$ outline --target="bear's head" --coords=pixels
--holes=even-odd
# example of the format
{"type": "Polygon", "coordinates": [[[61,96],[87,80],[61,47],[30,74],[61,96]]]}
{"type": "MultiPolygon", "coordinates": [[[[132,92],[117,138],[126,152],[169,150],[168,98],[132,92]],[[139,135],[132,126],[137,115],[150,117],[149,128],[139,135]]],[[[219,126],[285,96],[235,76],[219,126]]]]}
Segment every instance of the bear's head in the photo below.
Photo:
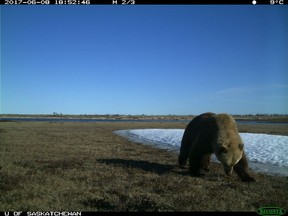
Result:
{"type": "Polygon", "coordinates": [[[216,137],[215,144],[214,142],[213,148],[216,156],[219,161],[223,164],[225,172],[227,175],[231,175],[233,170],[233,168],[239,161],[242,157],[244,149],[244,145],[238,132],[235,120],[229,115],[223,114],[219,114],[221,115],[216,115],[217,128],[216,137]]]}
{"type": "Polygon", "coordinates": [[[244,146],[240,138],[238,141],[234,140],[229,140],[228,138],[225,143],[221,142],[218,143],[214,151],[217,158],[222,164],[224,168],[226,175],[231,175],[233,170],[233,168],[239,161],[242,157],[243,153],[243,148],[244,146]]]}

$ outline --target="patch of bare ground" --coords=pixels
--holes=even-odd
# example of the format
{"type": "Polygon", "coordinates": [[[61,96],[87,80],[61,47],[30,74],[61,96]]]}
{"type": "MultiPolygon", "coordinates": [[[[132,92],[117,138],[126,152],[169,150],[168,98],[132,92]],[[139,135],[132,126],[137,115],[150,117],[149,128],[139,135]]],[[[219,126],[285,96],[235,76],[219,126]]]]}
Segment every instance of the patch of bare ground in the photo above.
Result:
{"type": "MultiPolygon", "coordinates": [[[[0,211],[114,211],[118,212],[127,211],[248,211],[255,212],[258,208],[266,206],[276,206],[288,210],[288,177],[272,176],[250,172],[257,182],[249,184],[241,182],[235,174],[230,177],[225,176],[223,169],[219,163],[211,163],[210,171],[200,178],[189,177],[188,167],[182,169],[178,167],[177,162],[178,153],[155,148],[151,146],[133,143],[122,137],[115,135],[113,131],[123,129],[150,128],[186,128],[186,123],[177,122],[171,123],[157,122],[95,123],[60,123],[36,122],[32,123],[0,122],[0,167],[0,211]]],[[[267,133],[271,128],[254,129],[250,124],[239,129],[249,132],[256,130],[260,133],[267,133]]]]}

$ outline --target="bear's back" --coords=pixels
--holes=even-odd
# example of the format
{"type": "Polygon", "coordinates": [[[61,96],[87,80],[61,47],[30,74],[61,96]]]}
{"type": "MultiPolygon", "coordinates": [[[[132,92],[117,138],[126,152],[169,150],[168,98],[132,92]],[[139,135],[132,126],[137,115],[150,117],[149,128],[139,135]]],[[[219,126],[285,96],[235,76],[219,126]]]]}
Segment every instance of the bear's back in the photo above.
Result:
{"type": "Polygon", "coordinates": [[[191,131],[197,134],[200,129],[201,131],[203,127],[206,127],[208,119],[212,119],[210,118],[216,115],[215,114],[211,112],[207,112],[197,116],[190,121],[191,122],[187,125],[186,130],[185,132],[189,132],[190,133],[191,131]]]}

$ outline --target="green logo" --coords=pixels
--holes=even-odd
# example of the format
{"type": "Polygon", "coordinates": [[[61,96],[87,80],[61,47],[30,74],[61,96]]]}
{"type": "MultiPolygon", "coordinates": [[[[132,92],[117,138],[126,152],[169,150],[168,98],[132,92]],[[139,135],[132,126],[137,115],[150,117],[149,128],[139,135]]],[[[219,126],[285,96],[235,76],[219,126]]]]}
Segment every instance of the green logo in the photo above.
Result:
{"type": "Polygon", "coordinates": [[[270,216],[274,215],[275,216],[280,216],[285,214],[286,212],[286,210],[282,208],[278,207],[262,207],[258,209],[257,212],[260,215],[264,216],[268,215],[270,216]]]}

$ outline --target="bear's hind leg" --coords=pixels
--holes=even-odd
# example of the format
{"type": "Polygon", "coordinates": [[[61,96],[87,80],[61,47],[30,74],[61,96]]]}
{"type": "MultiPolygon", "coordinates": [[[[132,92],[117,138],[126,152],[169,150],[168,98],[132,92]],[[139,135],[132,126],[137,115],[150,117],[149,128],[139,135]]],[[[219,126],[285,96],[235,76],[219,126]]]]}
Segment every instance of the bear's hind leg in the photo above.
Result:
{"type": "Polygon", "coordinates": [[[189,172],[191,176],[193,176],[197,177],[201,176],[200,173],[200,168],[202,168],[202,160],[203,156],[202,155],[204,154],[200,154],[200,152],[191,151],[189,157],[189,172]]]}
{"type": "Polygon", "coordinates": [[[182,153],[181,155],[181,152],[178,158],[178,162],[181,167],[185,166],[187,162],[188,156],[188,154],[186,157],[186,155],[182,153]]]}
{"type": "Polygon", "coordinates": [[[181,143],[180,152],[178,159],[178,162],[180,166],[185,166],[187,162],[189,155],[193,142],[190,137],[189,134],[190,133],[187,133],[186,129],[183,136],[181,143]]]}

